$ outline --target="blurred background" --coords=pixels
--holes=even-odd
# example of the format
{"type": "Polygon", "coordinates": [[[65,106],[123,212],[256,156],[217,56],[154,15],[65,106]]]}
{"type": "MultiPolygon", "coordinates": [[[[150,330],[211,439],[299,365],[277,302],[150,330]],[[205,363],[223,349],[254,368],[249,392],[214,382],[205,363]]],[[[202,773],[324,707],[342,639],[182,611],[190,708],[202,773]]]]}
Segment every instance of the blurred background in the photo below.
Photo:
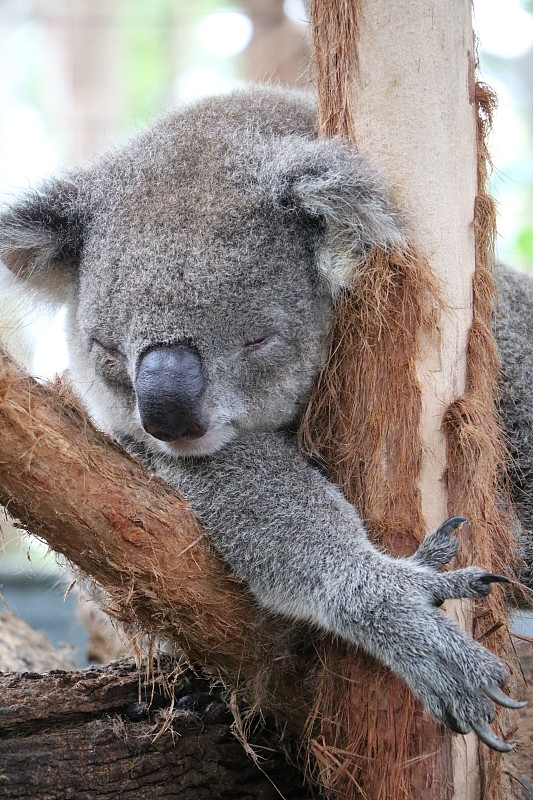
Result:
{"type": "MultiPolygon", "coordinates": [[[[125,138],[167,107],[228,89],[250,79],[308,86],[310,45],[304,0],[195,0],[29,0],[0,0],[0,204],[56,169],[91,157],[94,153],[125,138]]],[[[533,0],[475,0],[474,5],[482,78],[496,90],[500,100],[490,144],[494,162],[493,189],[499,208],[498,254],[500,258],[523,270],[533,269],[533,0]]],[[[75,619],[75,598],[62,599],[69,577],[56,571],[55,561],[38,543],[23,537],[2,517],[4,544],[0,552],[0,590],[9,606],[36,627],[46,631],[55,644],[64,641],[76,644],[76,661],[85,663],[86,634],[75,619]]],[[[20,300],[7,276],[0,274],[0,325],[8,332],[17,355],[40,377],[51,377],[67,366],[60,313],[48,318],[20,300]]]]}

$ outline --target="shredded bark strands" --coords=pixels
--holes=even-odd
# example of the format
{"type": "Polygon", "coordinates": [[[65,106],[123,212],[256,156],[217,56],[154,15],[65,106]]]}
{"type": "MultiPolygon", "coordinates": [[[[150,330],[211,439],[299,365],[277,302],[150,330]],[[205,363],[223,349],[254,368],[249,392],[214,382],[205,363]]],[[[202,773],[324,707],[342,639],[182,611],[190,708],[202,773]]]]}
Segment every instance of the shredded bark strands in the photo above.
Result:
{"type": "Polygon", "coordinates": [[[312,2],[310,6],[310,19],[314,55],[312,60],[318,96],[319,114],[317,121],[317,135],[327,138],[339,135],[351,140],[354,128],[352,103],[350,102],[351,90],[351,83],[357,71],[357,45],[359,30],[359,16],[361,12],[359,0],[343,0],[332,2],[312,2]]]}
{"type": "MultiPolygon", "coordinates": [[[[478,81],[475,88],[475,99],[477,114],[477,169],[478,187],[474,215],[475,243],[475,270],[473,280],[473,321],[468,335],[466,390],[446,411],[443,421],[448,453],[447,480],[450,515],[458,510],[469,519],[468,533],[462,537],[457,566],[466,566],[473,563],[482,564],[490,571],[505,574],[517,581],[523,565],[513,533],[514,523],[507,510],[511,505],[508,496],[506,474],[507,453],[497,411],[499,367],[497,347],[491,329],[493,315],[497,299],[493,275],[496,216],[495,202],[488,192],[488,181],[491,164],[487,144],[496,98],[490,88],[478,81]]],[[[506,623],[508,613],[502,592],[493,592],[476,610],[474,618],[474,635],[512,667],[514,659],[506,623]]],[[[480,748],[481,796],[487,800],[499,800],[502,796],[500,755],[485,748],[480,748]]],[[[500,724],[504,733],[506,729],[505,715],[499,710],[500,724]]]]}

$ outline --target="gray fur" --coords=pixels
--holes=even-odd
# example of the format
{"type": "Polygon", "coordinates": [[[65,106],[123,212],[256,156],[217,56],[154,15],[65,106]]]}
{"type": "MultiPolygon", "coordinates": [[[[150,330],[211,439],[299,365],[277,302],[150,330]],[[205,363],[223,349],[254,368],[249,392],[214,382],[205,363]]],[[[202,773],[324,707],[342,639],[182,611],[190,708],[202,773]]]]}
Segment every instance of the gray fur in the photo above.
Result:
{"type": "Polygon", "coordinates": [[[393,559],[370,544],[359,516],[340,491],[301,457],[292,433],[326,353],[325,340],[338,292],[354,280],[372,246],[391,247],[404,242],[400,222],[381,184],[358,154],[339,141],[317,141],[313,134],[315,107],[309,96],[288,90],[254,87],[168,114],[124,147],[22,199],[0,219],[0,253],[12,269],[60,300],[68,298],[68,336],[74,385],[98,424],[142,457],[148,469],[164,477],[188,499],[224,558],[266,608],[309,623],[361,646],[404,678],[432,714],[457,730],[482,729],[493,719],[494,706],[482,687],[505,684],[508,672],[500,661],[465,634],[436,607],[447,598],[485,596],[491,585],[477,567],[445,573],[438,572],[457,548],[452,525],[438,530],[411,559],[393,559]],[[149,348],[183,342],[200,354],[206,381],[201,410],[210,425],[204,437],[167,443],[152,438],[141,427],[133,386],[139,359],[149,348]]]}
{"type": "Polygon", "coordinates": [[[518,514],[517,531],[527,569],[522,578],[524,584],[533,590],[533,285],[533,277],[500,266],[497,274],[499,295],[499,308],[495,319],[494,328],[501,361],[500,400],[500,411],[512,459],[509,466],[511,496],[518,514]]]}

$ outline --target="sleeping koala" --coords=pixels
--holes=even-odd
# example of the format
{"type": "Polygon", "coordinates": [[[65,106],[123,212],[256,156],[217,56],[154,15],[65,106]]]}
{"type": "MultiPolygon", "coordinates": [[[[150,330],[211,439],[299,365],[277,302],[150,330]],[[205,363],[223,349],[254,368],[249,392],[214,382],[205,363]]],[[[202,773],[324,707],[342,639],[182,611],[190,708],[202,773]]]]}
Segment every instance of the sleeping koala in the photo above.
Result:
{"type": "MultiPolygon", "coordinates": [[[[0,220],[0,255],[11,270],[68,307],[68,338],[73,384],[95,421],[187,498],[225,560],[266,608],[314,624],[363,648],[402,677],[435,717],[461,734],[473,729],[486,744],[503,752],[512,748],[491,731],[495,702],[514,709],[521,706],[500,691],[508,672],[498,659],[463,632],[437,607],[447,598],[485,596],[500,578],[476,567],[439,572],[456,551],[454,531],[464,520],[454,517],[428,536],[412,558],[394,559],[376,549],[368,540],[359,515],[337,488],[299,454],[294,434],[298,418],[326,355],[326,338],[339,290],[349,285],[351,264],[364,258],[373,246],[394,247],[404,242],[396,214],[379,183],[357,152],[340,142],[317,140],[313,134],[316,109],[309,95],[277,88],[255,87],[204,101],[161,118],[122,149],[44,185],[6,210],[0,220]]],[[[525,382],[522,400],[531,411],[525,382]]],[[[511,356],[521,343],[510,344],[511,356]]]]}

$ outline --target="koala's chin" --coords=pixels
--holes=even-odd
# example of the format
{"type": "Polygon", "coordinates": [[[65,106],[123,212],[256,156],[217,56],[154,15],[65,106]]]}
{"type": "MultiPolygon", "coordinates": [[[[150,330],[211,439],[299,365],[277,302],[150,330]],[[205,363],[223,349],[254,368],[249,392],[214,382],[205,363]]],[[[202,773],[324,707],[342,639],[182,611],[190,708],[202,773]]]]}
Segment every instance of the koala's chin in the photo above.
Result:
{"type": "Polygon", "coordinates": [[[157,440],[151,437],[153,445],[157,445],[161,450],[167,454],[177,458],[190,457],[202,457],[211,455],[218,451],[236,438],[237,434],[237,430],[228,423],[219,427],[209,430],[201,437],[197,439],[177,439],[171,442],[165,442],[157,440]]]}

